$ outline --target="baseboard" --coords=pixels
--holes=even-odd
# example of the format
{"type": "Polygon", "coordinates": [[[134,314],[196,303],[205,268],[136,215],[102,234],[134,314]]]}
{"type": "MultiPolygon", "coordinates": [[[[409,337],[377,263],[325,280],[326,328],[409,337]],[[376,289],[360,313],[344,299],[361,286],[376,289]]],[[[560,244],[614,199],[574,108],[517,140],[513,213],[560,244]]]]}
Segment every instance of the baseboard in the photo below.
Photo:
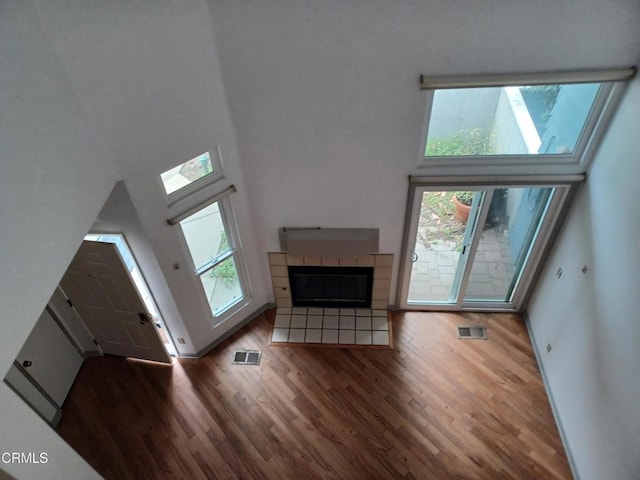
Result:
{"type": "Polygon", "coordinates": [[[549,399],[555,421],[558,428],[562,443],[564,447],[574,479],[576,480],[580,480],[575,460],[568,442],[566,434],[554,397],[553,392],[550,387],[547,374],[545,369],[535,336],[531,327],[530,320],[528,313],[525,309],[522,313],[525,323],[533,348],[534,352],[541,374],[547,395],[549,399]]]}
{"type": "Polygon", "coordinates": [[[222,336],[212,342],[205,347],[194,354],[180,354],[180,358],[200,358],[204,356],[226,340],[235,333],[254,320],[264,312],[269,309],[275,307],[275,304],[271,303],[266,303],[253,312],[246,318],[228,331],[222,336]]]}
{"type": "Polygon", "coordinates": [[[98,351],[94,351],[85,351],[81,353],[83,360],[85,360],[91,357],[102,356],[104,355],[98,351]]]}
{"type": "Polygon", "coordinates": [[[55,415],[50,424],[52,427],[52,428],[56,429],[62,417],[62,410],[60,409],[58,409],[55,415]]]}

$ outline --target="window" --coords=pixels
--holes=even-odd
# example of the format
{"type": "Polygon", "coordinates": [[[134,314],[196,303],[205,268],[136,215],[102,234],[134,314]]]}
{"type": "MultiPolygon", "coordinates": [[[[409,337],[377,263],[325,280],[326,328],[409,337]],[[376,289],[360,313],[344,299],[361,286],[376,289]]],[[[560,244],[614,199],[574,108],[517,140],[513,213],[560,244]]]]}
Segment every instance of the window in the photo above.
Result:
{"type": "Polygon", "coordinates": [[[208,151],[190,160],[180,164],[169,170],[161,174],[160,178],[166,194],[169,200],[180,198],[222,177],[222,171],[220,157],[220,151],[218,147],[212,156],[208,151]]]}
{"type": "MultiPolygon", "coordinates": [[[[421,88],[428,91],[426,126],[420,166],[458,167],[463,166],[505,166],[510,171],[532,174],[531,166],[540,166],[537,173],[579,173],[584,172],[623,90],[624,82],[635,74],[635,69],[531,74],[525,75],[487,75],[472,77],[421,77],[421,88]]],[[[493,170],[504,175],[504,170],[493,170]]]]}
{"type": "Polygon", "coordinates": [[[425,156],[457,156],[570,154],[575,151],[577,144],[601,87],[599,83],[567,84],[515,86],[483,88],[445,89],[435,91],[431,112],[425,151],[425,156]]]}
{"type": "Polygon", "coordinates": [[[222,198],[190,214],[178,222],[187,245],[193,265],[195,275],[199,277],[208,304],[214,317],[218,317],[245,298],[241,270],[241,258],[235,234],[235,226],[228,198],[222,198]]]}

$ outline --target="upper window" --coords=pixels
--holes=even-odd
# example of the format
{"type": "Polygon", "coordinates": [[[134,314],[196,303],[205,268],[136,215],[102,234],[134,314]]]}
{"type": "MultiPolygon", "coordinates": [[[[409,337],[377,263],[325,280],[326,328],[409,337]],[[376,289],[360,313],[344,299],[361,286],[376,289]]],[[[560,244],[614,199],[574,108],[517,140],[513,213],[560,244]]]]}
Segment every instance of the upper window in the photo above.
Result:
{"type": "Polygon", "coordinates": [[[421,167],[434,167],[434,171],[459,174],[488,174],[583,173],[594,155],[624,90],[625,82],[635,75],[636,68],[593,70],[464,76],[420,77],[420,89],[428,91],[426,124],[421,151],[421,167]]]}
{"type": "Polygon", "coordinates": [[[577,84],[532,85],[480,88],[442,89],[434,92],[425,150],[425,157],[454,156],[520,155],[557,155],[574,154],[601,87],[601,83],[581,83],[577,84]]]}
{"type": "Polygon", "coordinates": [[[221,177],[222,173],[221,163],[219,159],[219,150],[217,149],[212,154],[206,152],[190,160],[180,164],[169,170],[161,174],[160,178],[166,194],[170,200],[183,196],[221,177]]]}

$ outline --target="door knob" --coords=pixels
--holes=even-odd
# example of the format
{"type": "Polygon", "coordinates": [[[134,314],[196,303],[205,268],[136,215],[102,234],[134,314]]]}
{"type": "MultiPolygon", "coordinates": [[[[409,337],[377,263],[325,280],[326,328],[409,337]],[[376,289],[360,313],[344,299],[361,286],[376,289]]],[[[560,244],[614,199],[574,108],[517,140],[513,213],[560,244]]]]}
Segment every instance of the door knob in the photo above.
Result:
{"type": "Polygon", "coordinates": [[[32,361],[26,360],[22,362],[22,366],[25,368],[27,368],[31,366],[32,366],[32,361]]]}
{"type": "Polygon", "coordinates": [[[146,313],[142,312],[139,313],[140,323],[142,325],[144,325],[149,322],[151,318],[149,317],[151,316],[146,313]]]}

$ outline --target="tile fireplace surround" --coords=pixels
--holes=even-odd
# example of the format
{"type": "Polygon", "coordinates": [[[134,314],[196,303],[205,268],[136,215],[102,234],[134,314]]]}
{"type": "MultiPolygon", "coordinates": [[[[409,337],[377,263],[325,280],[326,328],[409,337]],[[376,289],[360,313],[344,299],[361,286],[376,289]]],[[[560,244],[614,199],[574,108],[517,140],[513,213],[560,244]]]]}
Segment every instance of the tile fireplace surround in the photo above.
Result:
{"type": "Polygon", "coordinates": [[[285,252],[269,252],[268,256],[277,311],[276,320],[272,334],[272,342],[283,345],[298,344],[370,345],[389,348],[391,342],[391,334],[388,321],[388,309],[393,259],[393,254],[371,254],[355,258],[295,257],[285,252]],[[373,283],[370,309],[336,308],[293,307],[288,269],[289,266],[314,266],[373,267],[373,283]],[[349,321],[354,325],[346,325],[349,321]]]}
{"type": "Polygon", "coordinates": [[[374,267],[374,272],[371,309],[388,309],[393,259],[393,254],[374,254],[353,258],[294,257],[284,252],[269,252],[268,256],[276,306],[280,308],[289,308],[293,306],[287,266],[327,266],[374,267]]]}

